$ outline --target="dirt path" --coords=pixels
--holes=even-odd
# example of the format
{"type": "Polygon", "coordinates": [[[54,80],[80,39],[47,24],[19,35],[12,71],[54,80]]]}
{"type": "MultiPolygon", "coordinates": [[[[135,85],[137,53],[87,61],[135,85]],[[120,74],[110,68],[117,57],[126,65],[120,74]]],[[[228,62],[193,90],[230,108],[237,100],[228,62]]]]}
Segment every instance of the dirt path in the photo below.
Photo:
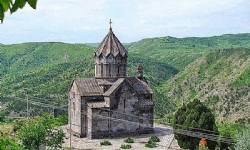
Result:
{"type": "MultiPolygon", "coordinates": [[[[160,138],[161,142],[158,142],[156,148],[147,148],[145,147],[145,143],[147,143],[149,139],[153,134],[147,134],[135,136],[131,137],[134,139],[134,143],[129,144],[132,146],[131,150],[153,149],[163,150],[170,149],[179,149],[178,145],[175,140],[174,142],[174,137],[172,128],[173,127],[156,124],[155,127],[155,134],[153,135],[157,135],[160,138]]],[[[71,146],[77,149],[86,150],[86,149],[91,150],[96,150],[100,149],[105,150],[118,150],[122,144],[128,144],[124,142],[124,139],[126,139],[126,137],[115,138],[97,139],[79,138],[72,136],[71,142],[71,146]],[[101,142],[106,140],[109,141],[113,144],[109,146],[101,146],[100,143],[101,142]]],[[[66,133],[66,125],[62,127],[66,135],[67,139],[65,139],[65,144],[64,142],[63,147],[69,147],[70,143],[69,134],[66,133]]]]}

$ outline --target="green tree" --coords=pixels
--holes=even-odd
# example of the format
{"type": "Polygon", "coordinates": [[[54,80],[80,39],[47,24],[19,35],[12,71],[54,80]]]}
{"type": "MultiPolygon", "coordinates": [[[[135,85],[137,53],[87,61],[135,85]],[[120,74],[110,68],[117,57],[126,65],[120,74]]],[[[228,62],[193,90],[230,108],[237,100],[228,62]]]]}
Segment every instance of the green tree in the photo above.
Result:
{"type": "Polygon", "coordinates": [[[25,150],[25,148],[21,146],[14,141],[7,137],[0,137],[0,150],[25,150]]]}
{"type": "Polygon", "coordinates": [[[225,123],[221,124],[218,124],[218,128],[220,133],[220,140],[219,138],[220,149],[228,149],[228,147],[233,150],[235,146],[236,141],[238,133],[239,133],[243,132],[246,128],[245,126],[237,123],[225,123]],[[226,143],[220,142],[221,138],[227,138],[227,139],[232,141],[232,143],[226,143]]]}
{"type": "MultiPolygon", "coordinates": [[[[217,126],[216,126],[215,122],[215,118],[213,114],[210,109],[209,109],[198,100],[196,99],[186,105],[184,105],[177,110],[174,115],[173,122],[173,126],[174,130],[178,131],[179,129],[184,130],[192,131],[193,132],[203,132],[208,133],[212,133],[207,131],[218,132],[217,126]]],[[[199,144],[200,138],[191,137],[189,136],[175,133],[175,138],[177,139],[178,143],[181,148],[193,150],[197,148],[199,144]]],[[[209,149],[215,149],[217,143],[213,141],[207,140],[209,149]]]]}
{"type": "Polygon", "coordinates": [[[25,147],[29,149],[38,149],[40,145],[44,144],[45,143],[46,133],[46,128],[41,122],[37,122],[29,121],[18,131],[18,138],[25,147]]]}
{"type": "Polygon", "coordinates": [[[250,150],[250,141],[249,143],[250,135],[250,129],[248,129],[244,131],[243,132],[238,134],[237,136],[237,140],[235,148],[237,150],[250,150]]]}
{"type": "Polygon", "coordinates": [[[37,0],[0,0],[0,17],[1,23],[3,22],[5,13],[5,11],[6,13],[9,9],[11,13],[13,13],[19,9],[20,8],[22,9],[25,5],[27,3],[34,9],[36,9],[37,0]]]}
{"type": "Polygon", "coordinates": [[[4,122],[4,120],[6,113],[3,113],[1,110],[0,115],[0,122],[4,122]]]}
{"type": "Polygon", "coordinates": [[[18,131],[18,138],[21,142],[23,146],[24,146],[28,149],[38,149],[40,145],[43,145],[48,146],[52,149],[56,149],[61,148],[63,142],[64,134],[62,130],[54,127],[55,126],[51,126],[54,124],[55,120],[51,115],[45,115],[41,117],[32,118],[27,121],[18,131]]]}

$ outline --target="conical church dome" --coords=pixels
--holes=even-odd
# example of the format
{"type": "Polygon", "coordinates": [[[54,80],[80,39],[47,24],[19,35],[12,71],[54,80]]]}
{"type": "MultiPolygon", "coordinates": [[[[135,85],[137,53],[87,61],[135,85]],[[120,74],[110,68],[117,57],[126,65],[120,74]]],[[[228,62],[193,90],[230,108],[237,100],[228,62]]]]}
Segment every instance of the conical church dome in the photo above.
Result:
{"type": "Polygon", "coordinates": [[[128,54],[127,51],[118,39],[113,32],[111,26],[110,29],[108,33],[103,40],[97,49],[94,54],[95,72],[95,77],[98,78],[111,78],[116,77],[114,78],[120,77],[124,77],[126,76],[127,58],[128,54]]]}
{"type": "Polygon", "coordinates": [[[110,30],[99,46],[95,53],[96,56],[100,56],[102,54],[106,57],[110,54],[111,54],[115,57],[119,54],[121,54],[122,57],[127,57],[127,51],[118,39],[113,32],[111,28],[110,29],[110,30]]]}

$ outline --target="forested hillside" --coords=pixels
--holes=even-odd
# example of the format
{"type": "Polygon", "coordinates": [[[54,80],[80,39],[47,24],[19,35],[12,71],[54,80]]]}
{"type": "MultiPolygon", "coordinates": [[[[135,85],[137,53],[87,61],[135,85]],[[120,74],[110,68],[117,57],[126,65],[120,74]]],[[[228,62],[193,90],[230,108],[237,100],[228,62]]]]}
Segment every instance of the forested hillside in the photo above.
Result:
{"type": "Polygon", "coordinates": [[[192,62],[203,54],[208,52],[212,50],[221,49],[227,49],[244,47],[246,48],[250,48],[250,34],[246,33],[247,34],[229,34],[220,36],[208,37],[200,37],[202,38],[192,37],[184,38],[166,37],[146,39],[136,42],[129,44],[128,48],[129,52],[134,54],[138,54],[142,57],[148,58],[148,57],[158,60],[156,61],[167,63],[179,70],[184,69],[188,64],[192,62]]]}
{"type": "MultiPolygon", "coordinates": [[[[67,91],[71,81],[75,78],[80,77],[93,77],[94,73],[93,54],[96,48],[82,44],[49,43],[23,43],[25,44],[5,45],[0,45],[1,74],[0,91],[1,105],[6,107],[2,108],[2,114],[8,114],[12,116],[21,116],[26,115],[26,95],[30,101],[35,101],[57,106],[63,106],[67,105],[67,91]],[[7,107],[7,110],[3,110],[7,107]]],[[[148,58],[141,58],[140,55],[134,54],[136,55],[130,54],[128,62],[128,72],[129,76],[135,76],[137,63],[141,63],[146,66],[145,69],[146,74],[145,75],[148,79],[151,85],[156,87],[162,82],[168,79],[172,76],[178,73],[178,70],[167,64],[148,58]]],[[[39,114],[40,110],[37,106],[30,105],[30,114],[39,114]]]]}
{"type": "MultiPolygon", "coordinates": [[[[242,96],[244,92],[249,94],[250,86],[246,86],[240,88],[246,89],[245,91],[239,88],[233,88],[234,93],[233,91],[230,95],[236,100],[241,100],[238,105],[229,104],[225,101],[221,102],[216,105],[202,97],[198,91],[194,91],[192,86],[186,86],[186,90],[182,89],[182,84],[179,80],[188,80],[190,85],[197,84],[193,86],[202,86],[200,82],[197,83],[190,79],[190,74],[198,74],[197,80],[204,80],[201,78],[207,78],[205,72],[213,72],[214,74],[210,75],[212,79],[207,83],[202,83],[207,85],[202,89],[211,92],[216,91],[215,87],[209,87],[210,84],[215,84],[217,80],[224,78],[223,72],[229,68],[234,69],[234,72],[227,71],[228,76],[235,78],[235,82],[228,80],[224,80],[225,84],[230,84],[230,86],[224,87],[229,91],[232,87],[231,86],[236,83],[248,83],[249,77],[250,76],[247,72],[247,66],[249,69],[248,58],[250,57],[248,52],[250,47],[250,34],[227,34],[227,35],[199,38],[195,37],[189,38],[180,38],[168,37],[145,39],[131,44],[128,48],[131,52],[140,54],[141,57],[149,57],[158,60],[158,61],[167,63],[177,69],[180,72],[175,77],[165,81],[164,83],[156,87],[155,94],[155,100],[156,113],[158,117],[164,117],[167,113],[175,111],[178,106],[182,104],[182,100],[187,102],[195,98],[201,99],[201,100],[206,102],[211,108],[217,109],[216,113],[221,120],[227,119],[229,121],[237,121],[237,117],[239,117],[239,121],[243,121],[248,119],[240,119],[250,115],[250,112],[242,112],[246,109],[250,110],[249,103],[250,100],[242,96]],[[210,63],[205,66],[203,64],[199,64],[200,61],[204,60],[209,59],[214,63],[210,63]],[[199,66],[203,71],[203,75],[201,72],[195,73],[196,65],[201,65],[199,66]],[[234,68],[235,63],[244,68],[234,68]],[[219,53],[220,50],[229,50],[224,53],[219,53]],[[220,61],[228,59],[223,65],[220,61]],[[239,61],[244,64],[238,64],[237,60],[239,61]],[[245,115],[240,116],[241,112],[245,115]],[[238,52],[239,57],[235,55],[238,52]],[[238,107],[240,105],[244,105],[246,106],[238,107]],[[217,67],[213,68],[216,63],[217,67]],[[178,83],[174,81],[178,79],[178,83]],[[229,58],[234,56],[234,59],[229,58]],[[178,92],[173,95],[172,93],[176,92],[178,92]],[[215,83],[211,83],[212,80],[215,83]],[[232,118],[233,115],[237,115],[232,118]],[[242,66],[246,65],[245,68],[242,66]],[[246,105],[243,103],[246,102],[246,105]],[[237,113],[233,113],[237,111],[237,113]]],[[[218,96],[222,97],[219,92],[218,96]]],[[[218,86],[223,85],[218,83],[218,86]]],[[[221,99],[217,101],[222,101],[221,99]]]]}
{"type": "MultiPolygon", "coordinates": [[[[84,77],[90,77],[93,72],[91,64],[91,57],[93,52],[93,48],[89,46],[77,44],[75,45],[60,43],[23,43],[25,44],[7,45],[1,45],[1,85],[0,93],[1,95],[1,102],[7,101],[11,115],[20,115],[13,112],[15,111],[22,115],[26,108],[26,93],[31,101],[32,100],[58,106],[67,104],[66,100],[67,96],[66,94],[68,86],[73,78],[81,76],[84,77]],[[4,96],[10,97],[8,99],[4,96]]],[[[30,111],[37,112],[34,106],[30,105],[30,111]]]]}
{"type": "MultiPolygon", "coordinates": [[[[245,97],[249,96],[249,64],[249,50],[244,48],[250,48],[250,34],[237,34],[235,35],[225,35],[213,37],[199,38],[181,38],[167,37],[147,39],[132,43],[124,44],[129,53],[128,62],[128,76],[135,76],[136,67],[138,63],[142,63],[144,67],[144,73],[150,84],[154,89],[155,111],[157,117],[162,117],[167,113],[175,110],[182,101],[186,102],[194,98],[200,99],[209,105],[213,106],[218,115],[225,117],[229,117],[232,112],[243,112],[247,106],[238,107],[236,101],[249,102],[245,97]],[[230,97],[235,100],[235,103],[225,104],[225,98],[230,97]],[[212,93],[216,93],[217,90],[217,94],[200,94],[203,92],[212,93]],[[225,106],[220,111],[221,105],[225,106]],[[226,89],[226,93],[220,91],[226,89]],[[231,95],[226,94],[231,93],[231,95]]],[[[26,105],[25,100],[27,95],[32,100],[57,106],[62,106],[67,104],[67,90],[73,78],[82,77],[93,77],[94,73],[94,67],[92,58],[97,44],[71,44],[50,42],[52,43],[29,43],[9,45],[0,44],[0,94],[1,110],[2,114],[20,115],[24,115],[26,105]]],[[[35,106],[31,105],[30,113],[39,112],[35,106]]]]}
{"type": "Polygon", "coordinates": [[[208,53],[197,59],[189,65],[181,72],[173,78],[165,82],[159,89],[169,100],[178,105],[182,103],[186,103],[193,99],[198,99],[202,101],[210,107],[216,114],[220,121],[227,121],[250,122],[250,49],[238,48],[236,49],[226,49],[216,50],[208,53]]]}

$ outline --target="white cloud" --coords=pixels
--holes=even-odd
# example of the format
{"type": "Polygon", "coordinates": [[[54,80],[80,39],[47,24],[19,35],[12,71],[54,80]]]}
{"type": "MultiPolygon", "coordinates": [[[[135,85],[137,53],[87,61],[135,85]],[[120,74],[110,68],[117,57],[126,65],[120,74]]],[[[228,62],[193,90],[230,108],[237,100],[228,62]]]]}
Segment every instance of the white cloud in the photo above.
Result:
{"type": "Polygon", "coordinates": [[[113,20],[112,26],[115,33],[122,42],[130,42],[144,38],[159,36],[176,36],[180,37],[193,36],[206,36],[223,34],[227,33],[250,32],[250,1],[246,0],[201,0],[197,1],[189,0],[135,0],[131,1],[115,0],[82,0],[78,1],[72,0],[38,0],[37,10],[33,10],[27,5],[23,10],[19,10],[12,15],[7,15],[4,21],[4,24],[0,25],[0,31],[6,35],[0,37],[0,43],[10,43],[34,41],[53,41],[57,40],[65,42],[99,42],[107,34],[109,26],[108,22],[110,18],[113,20]]]}

